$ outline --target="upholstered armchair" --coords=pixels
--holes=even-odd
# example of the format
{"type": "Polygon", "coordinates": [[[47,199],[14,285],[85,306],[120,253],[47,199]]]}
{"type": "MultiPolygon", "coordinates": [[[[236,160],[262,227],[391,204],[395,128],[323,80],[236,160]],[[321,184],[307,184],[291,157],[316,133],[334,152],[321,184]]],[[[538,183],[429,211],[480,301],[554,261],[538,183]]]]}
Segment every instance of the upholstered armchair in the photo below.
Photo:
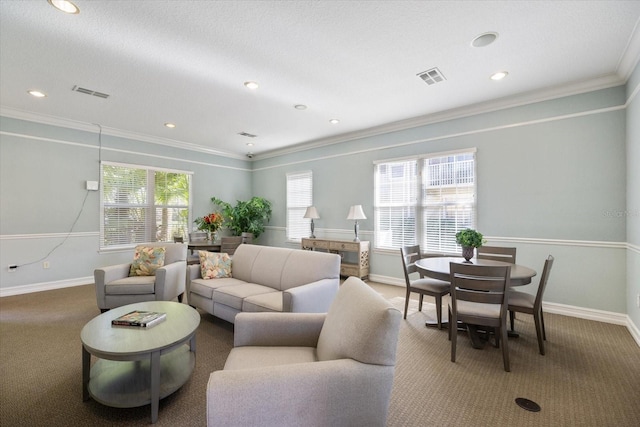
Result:
{"type": "MultiPolygon", "coordinates": [[[[154,270],[154,275],[131,275],[131,273],[138,274],[150,274],[143,263],[138,270],[132,268],[132,263],[121,264],[95,269],[94,276],[98,309],[104,312],[109,309],[133,303],[145,301],[169,301],[177,298],[180,302],[185,291],[187,246],[182,243],[156,242],[140,244],[136,247],[152,248],[165,248],[164,251],[155,249],[155,252],[163,253],[163,262],[159,265],[152,266],[150,270],[154,270]]],[[[132,255],[132,262],[138,261],[132,255]]]]}
{"type": "Polygon", "coordinates": [[[223,370],[214,372],[210,376],[207,389],[207,422],[208,426],[377,426],[385,426],[394,376],[397,343],[401,317],[400,311],[358,278],[350,277],[341,287],[327,313],[238,313],[235,320],[234,343],[223,370]]]}

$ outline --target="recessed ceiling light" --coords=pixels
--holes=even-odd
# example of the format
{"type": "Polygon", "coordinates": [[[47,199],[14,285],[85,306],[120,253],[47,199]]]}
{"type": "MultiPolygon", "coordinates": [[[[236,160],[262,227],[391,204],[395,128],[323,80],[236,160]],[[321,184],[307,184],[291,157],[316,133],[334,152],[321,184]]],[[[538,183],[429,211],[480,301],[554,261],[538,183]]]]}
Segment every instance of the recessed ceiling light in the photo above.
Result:
{"type": "Polygon", "coordinates": [[[256,89],[259,87],[258,83],[253,81],[248,81],[243,84],[249,89],[255,90],[256,89]]]}
{"type": "Polygon", "coordinates": [[[35,90],[31,90],[27,92],[34,97],[41,98],[46,97],[46,94],[40,91],[35,90]]]}
{"type": "Polygon", "coordinates": [[[329,122],[333,124],[336,124],[340,122],[340,120],[333,118],[335,119],[330,119],[329,122]]]}
{"type": "Polygon", "coordinates": [[[498,35],[497,33],[493,32],[488,32],[479,35],[472,40],[471,45],[474,47],[483,47],[488,45],[492,43],[497,39],[498,35]]]}
{"type": "Polygon", "coordinates": [[[54,7],[63,12],[70,14],[78,14],[79,12],[79,8],[74,4],[70,1],[64,0],[48,0],[49,3],[54,7]]]}
{"type": "Polygon", "coordinates": [[[508,72],[506,71],[501,71],[494,74],[490,77],[492,80],[497,81],[504,79],[508,74],[508,72]]]}
{"type": "Polygon", "coordinates": [[[168,128],[172,128],[172,129],[176,127],[177,126],[173,123],[165,123],[164,126],[168,128]]]}
{"type": "Polygon", "coordinates": [[[307,106],[302,104],[298,104],[294,106],[295,109],[300,110],[306,110],[307,108],[307,106]]]}
{"type": "Polygon", "coordinates": [[[254,146],[254,144],[249,142],[250,143],[246,143],[246,145],[250,147],[254,146]]]}

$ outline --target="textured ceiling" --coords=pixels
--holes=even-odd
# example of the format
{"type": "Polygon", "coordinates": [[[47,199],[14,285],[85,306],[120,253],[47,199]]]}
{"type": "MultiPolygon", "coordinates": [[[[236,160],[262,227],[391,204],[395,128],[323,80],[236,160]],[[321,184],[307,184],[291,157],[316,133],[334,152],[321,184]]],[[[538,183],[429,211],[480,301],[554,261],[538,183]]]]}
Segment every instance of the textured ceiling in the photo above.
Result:
{"type": "Polygon", "coordinates": [[[74,0],[81,10],[79,15],[67,15],[51,7],[46,0],[14,1],[0,0],[0,112],[8,116],[60,119],[81,125],[99,124],[109,133],[212,151],[235,157],[252,150],[258,158],[310,143],[314,145],[337,142],[369,133],[470,111],[623,84],[640,57],[640,1],[120,1],[74,0]],[[447,80],[429,87],[417,74],[437,66],[447,80]],[[477,35],[493,30],[500,36],[488,47],[474,48],[470,43],[477,35]],[[107,100],[71,91],[75,85],[111,95],[107,100]],[[490,74],[507,69],[509,76],[499,83],[489,79],[490,74]],[[26,93],[33,88],[47,93],[47,98],[35,99],[26,93]],[[242,85],[248,80],[258,81],[261,88],[252,92],[242,85]],[[163,127],[166,121],[178,125],[174,130],[163,127]],[[304,111],[294,109],[296,103],[309,106],[304,111]],[[249,141],[241,132],[258,135],[249,141]],[[328,123],[338,117],[340,124],[328,123]]]}

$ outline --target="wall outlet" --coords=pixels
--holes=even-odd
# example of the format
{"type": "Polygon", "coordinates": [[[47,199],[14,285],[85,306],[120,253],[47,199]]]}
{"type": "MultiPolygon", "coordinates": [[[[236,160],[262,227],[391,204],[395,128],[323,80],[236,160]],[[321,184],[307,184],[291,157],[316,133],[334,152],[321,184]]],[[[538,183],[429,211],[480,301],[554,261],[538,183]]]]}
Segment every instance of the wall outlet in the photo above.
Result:
{"type": "Polygon", "coordinates": [[[50,268],[50,264],[49,261],[44,261],[43,264],[43,269],[47,269],[50,268]]]}
{"type": "Polygon", "coordinates": [[[16,271],[17,269],[17,265],[15,264],[9,264],[8,267],[8,272],[10,272],[11,273],[16,271]]]}

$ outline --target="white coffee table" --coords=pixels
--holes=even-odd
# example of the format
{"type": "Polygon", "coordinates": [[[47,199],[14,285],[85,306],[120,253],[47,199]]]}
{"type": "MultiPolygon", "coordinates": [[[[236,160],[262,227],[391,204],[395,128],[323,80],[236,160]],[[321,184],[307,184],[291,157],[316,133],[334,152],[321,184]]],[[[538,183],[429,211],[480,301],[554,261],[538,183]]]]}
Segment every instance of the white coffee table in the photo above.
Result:
{"type": "Polygon", "coordinates": [[[93,399],[105,405],[115,407],[135,407],[151,404],[151,422],[156,423],[158,416],[159,400],[178,390],[190,377],[195,367],[196,330],[200,322],[200,314],[185,303],[155,301],[132,304],[116,308],[99,315],[84,326],[81,332],[83,375],[83,400],[93,399]],[[166,320],[148,329],[131,327],[112,327],[111,320],[134,310],[142,310],[162,312],[168,314],[166,320]],[[91,355],[99,359],[91,367],[91,355]]]}

